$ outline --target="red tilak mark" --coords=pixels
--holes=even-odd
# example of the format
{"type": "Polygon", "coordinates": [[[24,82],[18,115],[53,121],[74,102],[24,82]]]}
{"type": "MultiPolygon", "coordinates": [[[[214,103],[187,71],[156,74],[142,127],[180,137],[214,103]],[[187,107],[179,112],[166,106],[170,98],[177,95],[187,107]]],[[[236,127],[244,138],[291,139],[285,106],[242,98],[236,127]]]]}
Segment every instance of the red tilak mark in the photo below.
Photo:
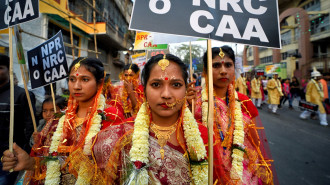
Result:
{"type": "Polygon", "coordinates": [[[165,77],[166,82],[168,79],[168,77],[165,77]]]}
{"type": "Polygon", "coordinates": [[[80,75],[78,74],[77,72],[76,76],[80,75]]]}
{"type": "Polygon", "coordinates": [[[221,61],[222,64],[224,64],[224,61],[221,61]]]}

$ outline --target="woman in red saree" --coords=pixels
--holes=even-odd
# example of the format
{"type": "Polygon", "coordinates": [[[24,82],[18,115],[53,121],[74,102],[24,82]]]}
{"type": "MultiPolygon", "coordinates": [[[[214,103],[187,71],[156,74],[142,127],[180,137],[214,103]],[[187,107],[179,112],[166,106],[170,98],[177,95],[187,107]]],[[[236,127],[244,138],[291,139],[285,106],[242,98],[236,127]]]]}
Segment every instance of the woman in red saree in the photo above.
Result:
{"type": "MultiPolygon", "coordinates": [[[[270,165],[271,160],[265,156],[263,143],[260,141],[257,129],[262,129],[256,125],[255,119],[258,115],[258,111],[251,101],[247,96],[235,91],[235,62],[235,56],[232,48],[226,46],[218,48],[212,48],[212,66],[214,94],[214,102],[215,106],[214,111],[214,128],[213,126],[215,140],[214,143],[214,184],[273,184],[273,175],[270,165]]],[[[197,98],[195,116],[196,120],[201,121],[205,126],[207,121],[208,107],[208,98],[207,87],[203,87],[203,89],[197,93],[197,98]]],[[[204,57],[204,74],[207,74],[207,55],[205,52],[204,57]]]]}
{"type": "Polygon", "coordinates": [[[91,154],[92,138],[101,130],[113,124],[120,123],[123,119],[123,114],[119,112],[116,108],[110,107],[106,108],[105,99],[102,93],[104,74],[104,70],[102,62],[97,59],[89,58],[77,58],[72,64],[69,69],[69,80],[68,84],[70,92],[70,97],[68,103],[68,107],[64,115],[59,116],[59,118],[49,121],[40,134],[38,142],[34,145],[30,156],[14,143],[14,154],[7,150],[3,154],[3,170],[8,170],[12,169],[15,171],[28,170],[24,184],[86,184],[90,183],[92,177],[85,174],[89,171],[93,171],[89,167],[94,165],[91,154]]]}
{"type": "Polygon", "coordinates": [[[135,64],[131,63],[124,66],[124,70],[119,76],[120,79],[123,83],[123,85],[118,87],[120,96],[121,103],[123,107],[125,116],[127,118],[131,117],[136,115],[139,109],[144,101],[144,91],[139,79],[140,75],[140,71],[139,67],[135,64]]]}
{"type": "Polygon", "coordinates": [[[207,140],[207,132],[205,127],[197,123],[189,109],[186,107],[187,69],[183,62],[177,57],[170,54],[163,55],[161,54],[153,57],[148,61],[143,70],[142,77],[142,81],[144,86],[146,102],[143,103],[135,119],[131,118],[126,123],[109,127],[98,134],[95,140],[94,150],[95,158],[99,168],[98,178],[96,184],[176,184],[206,184],[208,179],[207,172],[208,167],[206,159],[207,154],[204,144],[207,140]]]}

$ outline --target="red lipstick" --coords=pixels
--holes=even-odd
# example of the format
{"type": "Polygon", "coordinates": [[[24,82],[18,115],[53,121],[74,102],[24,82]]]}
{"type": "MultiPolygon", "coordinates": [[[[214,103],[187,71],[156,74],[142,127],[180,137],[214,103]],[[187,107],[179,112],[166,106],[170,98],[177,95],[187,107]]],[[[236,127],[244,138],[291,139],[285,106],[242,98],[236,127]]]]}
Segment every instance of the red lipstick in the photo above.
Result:
{"type": "Polygon", "coordinates": [[[228,78],[220,78],[220,81],[224,82],[228,81],[228,78]]]}
{"type": "Polygon", "coordinates": [[[166,109],[170,108],[164,103],[161,104],[159,104],[160,106],[166,109]]]}
{"type": "Polygon", "coordinates": [[[74,93],[74,96],[79,97],[83,94],[80,93],[74,93]]]}

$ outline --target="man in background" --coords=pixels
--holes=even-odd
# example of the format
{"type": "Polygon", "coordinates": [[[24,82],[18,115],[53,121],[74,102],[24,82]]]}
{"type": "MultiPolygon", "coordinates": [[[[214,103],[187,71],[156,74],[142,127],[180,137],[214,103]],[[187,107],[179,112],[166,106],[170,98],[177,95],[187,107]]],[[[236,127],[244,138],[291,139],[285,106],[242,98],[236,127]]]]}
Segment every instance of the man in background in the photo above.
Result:
{"type": "Polygon", "coordinates": [[[267,87],[268,95],[268,99],[269,107],[268,108],[273,112],[271,113],[277,114],[278,105],[280,104],[280,100],[281,96],[283,96],[282,90],[282,86],[280,81],[278,78],[278,74],[276,73],[273,74],[273,79],[269,80],[268,79],[267,87]]]}
{"type": "MultiPolygon", "coordinates": [[[[30,154],[29,140],[33,132],[33,125],[31,116],[26,95],[24,89],[19,87],[15,85],[14,88],[14,136],[13,141],[24,148],[30,154]]],[[[0,53],[0,134],[0,153],[1,157],[5,150],[9,148],[9,135],[10,113],[10,94],[9,71],[9,57],[0,53]]],[[[14,172],[10,173],[2,171],[2,158],[1,158],[0,181],[0,185],[14,184],[15,181],[18,174],[18,172],[14,172]]],[[[30,93],[31,101],[33,107],[35,112],[35,98],[33,94],[34,93],[30,93]]]]}

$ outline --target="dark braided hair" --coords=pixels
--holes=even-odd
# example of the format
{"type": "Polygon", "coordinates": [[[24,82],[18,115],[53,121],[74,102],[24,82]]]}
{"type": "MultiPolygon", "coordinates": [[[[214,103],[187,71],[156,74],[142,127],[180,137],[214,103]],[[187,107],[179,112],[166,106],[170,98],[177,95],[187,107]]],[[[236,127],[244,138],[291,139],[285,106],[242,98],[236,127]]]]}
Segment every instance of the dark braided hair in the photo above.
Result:
{"type": "Polygon", "coordinates": [[[139,69],[138,65],[134,64],[128,64],[124,66],[124,71],[127,70],[131,69],[134,73],[138,73],[140,69],[139,69]]]}

